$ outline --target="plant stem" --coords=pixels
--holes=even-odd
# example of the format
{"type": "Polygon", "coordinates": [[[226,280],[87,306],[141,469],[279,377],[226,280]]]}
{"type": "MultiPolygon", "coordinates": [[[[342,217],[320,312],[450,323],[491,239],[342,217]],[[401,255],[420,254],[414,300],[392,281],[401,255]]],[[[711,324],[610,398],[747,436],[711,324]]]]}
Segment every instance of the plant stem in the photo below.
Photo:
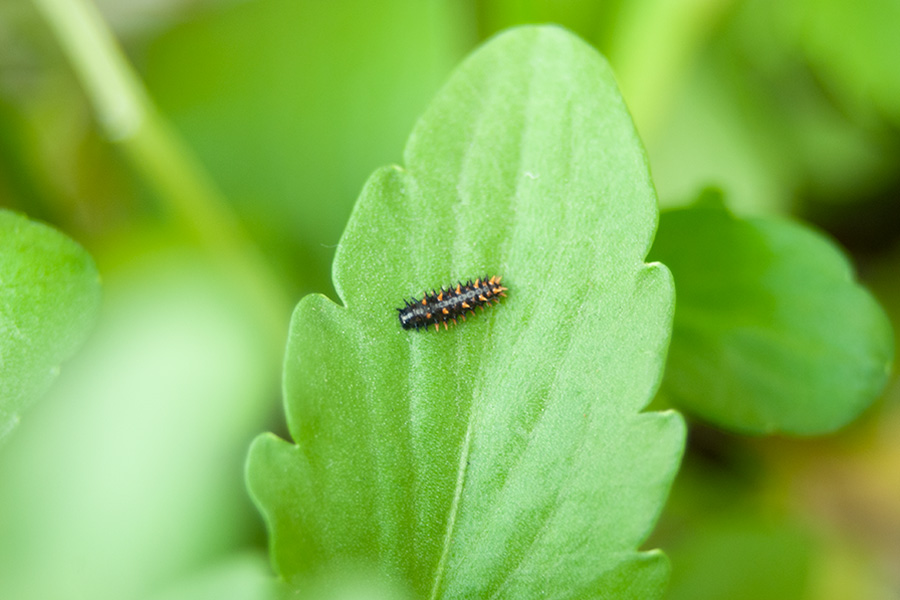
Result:
{"type": "Polygon", "coordinates": [[[618,81],[642,137],[646,141],[656,135],[682,85],[714,27],[733,4],[735,0],[636,0],[624,4],[610,44],[609,59],[616,72],[618,81]]]}
{"type": "Polygon", "coordinates": [[[290,308],[285,292],[274,273],[246,234],[228,205],[190,150],[156,108],[93,3],[88,0],[33,0],[38,10],[49,24],[82,84],[102,128],[109,139],[121,145],[137,171],[153,189],[172,221],[213,257],[257,310],[267,333],[280,354],[283,348],[290,308]]]}

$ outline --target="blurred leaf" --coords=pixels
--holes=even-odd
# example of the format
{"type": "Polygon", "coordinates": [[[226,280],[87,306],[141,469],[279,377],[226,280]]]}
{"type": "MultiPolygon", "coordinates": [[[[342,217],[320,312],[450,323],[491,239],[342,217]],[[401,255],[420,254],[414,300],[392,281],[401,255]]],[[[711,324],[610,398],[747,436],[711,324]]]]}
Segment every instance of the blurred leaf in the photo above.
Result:
{"type": "Polygon", "coordinates": [[[666,600],[800,600],[806,597],[810,575],[812,544],[807,533],[797,525],[785,522],[773,522],[759,517],[743,514],[726,518],[718,517],[693,524],[689,535],[684,536],[681,543],[672,546],[672,581],[666,596],[666,600]]]}
{"type": "Polygon", "coordinates": [[[372,568],[407,584],[418,598],[531,598],[556,589],[556,597],[658,598],[668,569],[662,553],[636,551],[654,524],[679,461],[683,445],[684,425],[677,413],[640,413],[658,385],[671,320],[672,284],[665,266],[644,264],[657,216],[645,157],[608,65],[586,44],[557,27],[519,28],[496,38],[462,65],[420,120],[406,147],[405,166],[380,169],[367,183],[337,253],[333,274],[344,307],[317,295],[303,299],[294,316],[285,366],[286,413],[296,446],[265,434],[251,448],[248,467],[249,488],[269,524],[274,564],[282,577],[296,581],[334,564],[372,568]],[[488,273],[502,274],[512,291],[504,304],[445,333],[402,331],[394,307],[424,289],[488,273]]]}
{"type": "Polygon", "coordinates": [[[663,390],[672,402],[722,427],[752,433],[818,434],[833,431],[851,421],[875,399],[885,385],[893,353],[891,327],[882,309],[866,290],[853,281],[852,268],[839,249],[821,235],[799,224],[773,219],[739,219],[724,209],[719,196],[707,197],[693,207],[663,213],[651,256],[669,265],[675,277],[678,293],[674,330],[663,390]]]}
{"type": "Polygon", "coordinates": [[[100,300],[99,276],[91,256],[74,241],[52,228],[9,211],[0,209],[0,443],[19,422],[21,411],[48,387],[58,373],[60,363],[71,355],[84,340],[95,320],[100,300]]]}
{"type": "Polygon", "coordinates": [[[237,303],[231,285],[215,277],[210,263],[171,250],[163,257],[159,252],[152,261],[130,259],[123,269],[105,271],[104,308],[95,334],[45,400],[35,407],[0,457],[0,599],[42,600],[143,598],[248,540],[257,524],[243,484],[242,465],[248,443],[271,416],[277,361],[258,329],[254,311],[237,303]],[[53,577],[47,576],[48,565],[53,565],[53,577]]]}
{"type": "Polygon", "coordinates": [[[371,171],[379,165],[399,159],[404,137],[447,72],[461,55],[465,31],[458,3],[387,0],[375,3],[365,0],[259,0],[233,5],[178,28],[150,45],[145,69],[148,86],[162,108],[175,121],[260,242],[283,263],[283,269],[306,290],[330,290],[328,274],[333,251],[360,188],[371,171]]]}

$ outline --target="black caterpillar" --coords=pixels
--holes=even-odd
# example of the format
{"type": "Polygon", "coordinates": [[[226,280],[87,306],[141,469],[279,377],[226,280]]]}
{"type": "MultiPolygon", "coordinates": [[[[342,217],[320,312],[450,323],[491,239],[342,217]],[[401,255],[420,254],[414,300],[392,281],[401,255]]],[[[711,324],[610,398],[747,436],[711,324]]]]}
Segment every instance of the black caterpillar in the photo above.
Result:
{"type": "Polygon", "coordinates": [[[426,293],[421,300],[413,298],[411,302],[405,300],[405,307],[398,309],[401,326],[405,329],[427,328],[431,323],[438,330],[441,323],[448,329],[448,321],[457,324],[457,316],[465,320],[465,312],[474,312],[475,307],[483,309],[485,305],[490,306],[499,302],[499,296],[507,297],[505,293],[508,289],[500,284],[501,276],[478,278],[474,283],[469,280],[464,284],[460,283],[446,290],[442,286],[439,292],[432,290],[431,294],[426,293]]]}

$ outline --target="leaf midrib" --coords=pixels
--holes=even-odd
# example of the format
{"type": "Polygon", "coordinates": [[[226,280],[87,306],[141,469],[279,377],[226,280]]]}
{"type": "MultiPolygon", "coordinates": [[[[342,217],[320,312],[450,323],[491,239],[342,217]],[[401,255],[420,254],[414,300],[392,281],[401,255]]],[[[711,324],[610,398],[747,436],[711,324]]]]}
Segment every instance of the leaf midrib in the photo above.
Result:
{"type": "Polygon", "coordinates": [[[429,599],[436,600],[441,586],[452,541],[462,493],[464,487],[469,461],[470,445],[474,422],[474,418],[470,417],[467,426],[466,433],[461,450],[454,493],[448,517],[444,538],[444,542],[441,555],[436,568],[433,585],[429,599]]]}
{"type": "MultiPolygon", "coordinates": [[[[468,466],[471,443],[475,420],[475,402],[471,406],[465,435],[460,452],[460,458],[457,469],[457,478],[446,526],[441,554],[434,573],[434,580],[429,600],[437,600],[446,571],[462,494],[465,484],[468,466]]],[[[532,75],[528,80],[528,87],[523,114],[528,114],[531,96],[531,87],[534,79],[532,75]]],[[[517,173],[522,171],[521,141],[525,136],[526,123],[520,132],[519,163],[517,173]]],[[[478,132],[481,122],[479,121],[473,132],[473,140],[478,137],[478,132]]],[[[515,198],[518,198],[518,189],[521,184],[521,178],[517,177],[515,198]]],[[[536,52],[533,50],[529,59],[529,66],[534,61],[536,52]]],[[[461,171],[465,171],[465,161],[462,162],[461,171]]]]}

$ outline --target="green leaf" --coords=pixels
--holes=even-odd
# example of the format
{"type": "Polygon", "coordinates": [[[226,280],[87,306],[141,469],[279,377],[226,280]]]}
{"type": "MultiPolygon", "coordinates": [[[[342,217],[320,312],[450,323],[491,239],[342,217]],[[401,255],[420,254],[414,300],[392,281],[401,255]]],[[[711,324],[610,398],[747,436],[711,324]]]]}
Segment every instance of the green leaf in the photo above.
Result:
{"type": "Polygon", "coordinates": [[[804,225],[772,218],[739,219],[727,211],[719,198],[689,208],[664,212],[651,256],[668,264],[676,280],[678,301],[672,342],[662,391],[674,404],[722,427],[750,433],[818,434],[833,431],[853,420],[878,396],[886,382],[894,349],[888,318],[870,294],[855,282],[849,261],[833,243],[804,225]]]}
{"type": "Polygon", "coordinates": [[[6,210],[0,210],[0,442],[19,424],[21,412],[46,389],[58,373],[60,363],[71,355],[84,340],[96,317],[100,294],[99,278],[93,260],[77,243],[50,227],[6,210]]]}
{"type": "Polygon", "coordinates": [[[675,413],[640,413],[658,386],[671,324],[674,289],[666,267],[644,264],[658,215],[644,153],[607,64],[594,50],[569,33],[555,27],[527,27],[498,36],[466,61],[434,100],[408,140],[404,167],[388,167],[375,172],[365,187],[337,252],[333,276],[343,307],[322,296],[305,297],[294,314],[285,364],[285,409],[294,445],[267,434],[255,440],[248,461],[248,485],[270,528],[273,561],[279,574],[292,582],[339,566],[373,568],[421,598],[507,598],[556,597],[651,598],[659,596],[667,576],[667,561],[660,552],[637,552],[656,520],[680,460],[684,439],[683,420],[675,413]],[[502,304],[446,332],[402,331],[394,308],[423,290],[487,274],[502,275],[511,292],[502,304]]]}

